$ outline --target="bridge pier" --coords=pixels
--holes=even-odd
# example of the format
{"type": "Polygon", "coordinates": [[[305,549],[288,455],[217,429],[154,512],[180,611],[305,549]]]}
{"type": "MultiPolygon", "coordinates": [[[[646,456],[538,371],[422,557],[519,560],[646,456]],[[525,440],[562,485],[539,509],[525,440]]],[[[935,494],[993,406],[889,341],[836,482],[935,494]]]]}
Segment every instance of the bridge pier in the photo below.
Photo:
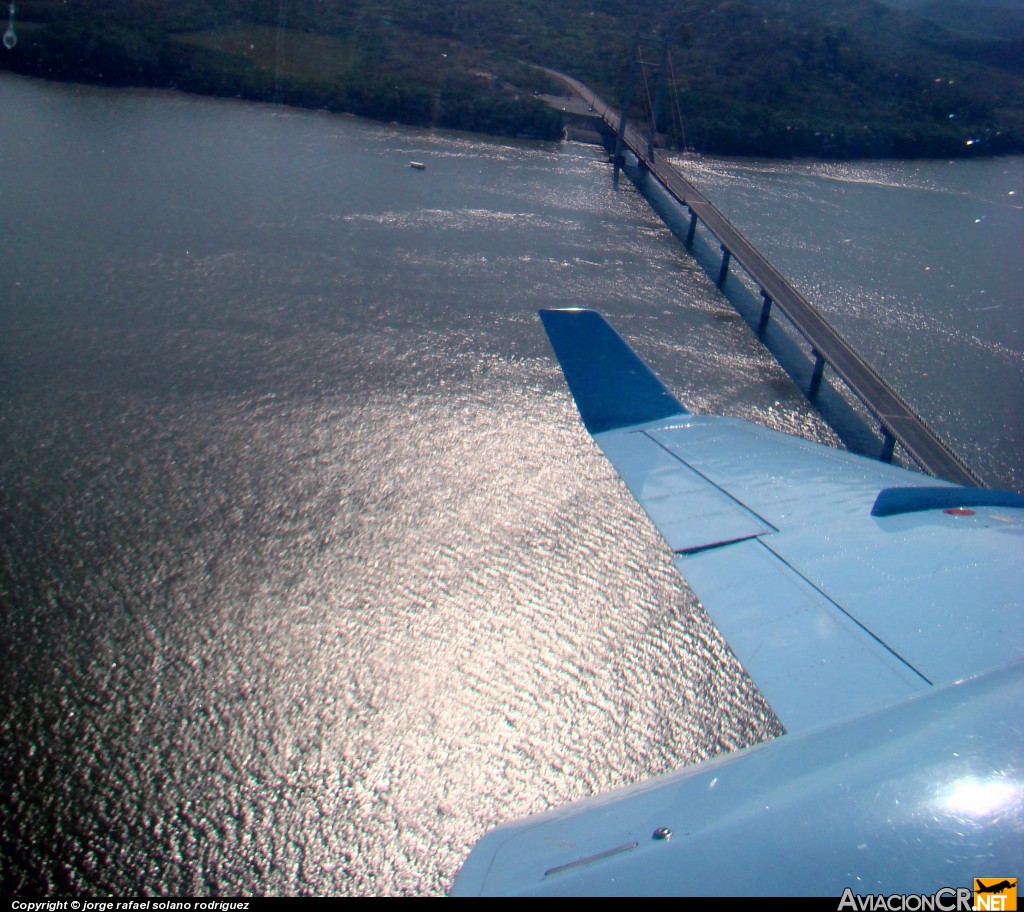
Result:
{"type": "Polygon", "coordinates": [[[773,301],[767,292],[762,289],[761,293],[763,300],[763,304],[760,316],[757,332],[758,335],[763,334],[768,324],[773,301]]]}
{"type": "Polygon", "coordinates": [[[689,248],[692,244],[694,239],[698,221],[698,218],[695,212],[691,208],[690,213],[690,221],[688,231],[686,236],[685,245],[689,248]]]}
{"type": "Polygon", "coordinates": [[[881,453],[879,457],[880,461],[891,463],[893,458],[896,439],[894,435],[882,424],[880,428],[883,438],[883,445],[881,453]]]}
{"type": "Polygon", "coordinates": [[[638,157],[635,182],[638,188],[642,190],[647,187],[651,176],[650,166],[648,162],[638,157]]]}
{"type": "Polygon", "coordinates": [[[820,387],[826,362],[824,356],[814,348],[813,353],[815,357],[815,363],[808,391],[808,397],[811,401],[816,397],[820,387]]]}
{"type": "Polygon", "coordinates": [[[722,287],[727,277],[729,264],[731,257],[731,252],[722,244],[723,257],[717,281],[717,286],[722,287]]]}

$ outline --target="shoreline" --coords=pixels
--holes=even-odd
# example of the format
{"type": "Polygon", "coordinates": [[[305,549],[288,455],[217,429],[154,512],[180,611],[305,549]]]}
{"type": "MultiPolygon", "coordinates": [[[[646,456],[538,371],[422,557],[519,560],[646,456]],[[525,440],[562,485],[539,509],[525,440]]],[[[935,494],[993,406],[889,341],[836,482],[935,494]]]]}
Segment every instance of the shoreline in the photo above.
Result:
{"type": "MultiPolygon", "coordinates": [[[[600,137],[588,135],[586,128],[574,127],[568,120],[575,116],[568,112],[559,111],[546,101],[539,102],[561,118],[558,126],[547,136],[527,131],[512,132],[471,126],[416,122],[413,118],[402,119],[396,116],[381,116],[320,104],[307,104],[285,97],[266,97],[260,93],[203,91],[187,86],[146,83],[114,83],[84,78],[64,78],[31,72],[0,65],[0,72],[23,78],[65,84],[110,89],[175,92],[192,96],[277,105],[298,110],[317,111],[335,115],[359,117],[379,124],[393,124],[420,129],[452,130],[511,140],[546,142],[574,141],[594,145],[600,144],[600,137]]],[[[949,152],[923,153],[901,156],[892,154],[850,156],[838,155],[740,153],[693,147],[685,150],[674,150],[665,146],[669,154],[691,154],[739,160],[787,162],[869,162],[956,161],[987,160],[1024,155],[1024,149],[991,151],[972,147],[955,156],[949,152]]],[[[555,76],[555,72],[541,67],[544,72],[555,76]]],[[[555,78],[564,79],[564,73],[555,78]]]]}

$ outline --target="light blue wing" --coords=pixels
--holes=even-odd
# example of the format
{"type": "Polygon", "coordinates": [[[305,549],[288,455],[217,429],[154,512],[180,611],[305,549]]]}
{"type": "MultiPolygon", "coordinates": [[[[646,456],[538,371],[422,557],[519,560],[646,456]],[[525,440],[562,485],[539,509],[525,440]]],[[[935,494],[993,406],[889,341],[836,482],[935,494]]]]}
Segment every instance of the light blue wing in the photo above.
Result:
{"type": "Polygon", "coordinates": [[[735,420],[690,415],[597,312],[571,309],[540,314],[585,424],[669,544],[676,564],[789,731],[772,742],[495,829],[477,843],[456,880],[452,894],[627,895],[840,895],[941,894],[937,908],[955,908],[954,888],[963,888],[968,907],[973,876],[1015,875],[1024,851],[1024,628],[1021,585],[1024,556],[1024,498],[1017,494],[962,488],[735,420]]]}
{"type": "Polygon", "coordinates": [[[598,312],[577,309],[544,311],[540,315],[586,426],[673,551],[675,563],[789,732],[802,731],[835,722],[1024,657],[1024,599],[1020,564],[1024,553],[1024,496],[945,485],[923,475],[732,419],[688,414],[598,312]]]}

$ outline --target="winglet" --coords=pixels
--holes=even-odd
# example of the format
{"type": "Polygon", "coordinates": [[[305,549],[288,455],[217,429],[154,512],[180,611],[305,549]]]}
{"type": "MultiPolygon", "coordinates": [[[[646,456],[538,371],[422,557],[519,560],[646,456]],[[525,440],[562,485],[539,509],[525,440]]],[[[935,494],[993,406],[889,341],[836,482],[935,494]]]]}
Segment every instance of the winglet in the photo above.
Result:
{"type": "Polygon", "coordinates": [[[547,309],[540,311],[540,316],[586,428],[592,434],[688,413],[599,312],[583,309],[547,309]]]}

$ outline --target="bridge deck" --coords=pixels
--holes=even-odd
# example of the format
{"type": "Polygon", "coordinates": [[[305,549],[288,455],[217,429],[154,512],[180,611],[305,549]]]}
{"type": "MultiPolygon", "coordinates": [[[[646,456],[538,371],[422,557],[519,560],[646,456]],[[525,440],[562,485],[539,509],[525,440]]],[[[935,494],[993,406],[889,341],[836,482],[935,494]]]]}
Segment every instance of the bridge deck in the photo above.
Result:
{"type": "MultiPolygon", "coordinates": [[[[804,296],[796,290],[742,233],[680,173],[665,160],[649,155],[647,138],[627,124],[623,139],[643,167],[661,183],[668,193],[684,206],[711,231],[731,257],[742,266],[775,306],[779,307],[796,329],[877,418],[886,432],[892,435],[921,467],[935,476],[964,485],[983,485],[981,479],[968,467],[839,334],[804,296]]],[[[582,83],[564,75],[553,73],[582,98],[614,132],[619,130],[620,115],[582,83]]]]}

